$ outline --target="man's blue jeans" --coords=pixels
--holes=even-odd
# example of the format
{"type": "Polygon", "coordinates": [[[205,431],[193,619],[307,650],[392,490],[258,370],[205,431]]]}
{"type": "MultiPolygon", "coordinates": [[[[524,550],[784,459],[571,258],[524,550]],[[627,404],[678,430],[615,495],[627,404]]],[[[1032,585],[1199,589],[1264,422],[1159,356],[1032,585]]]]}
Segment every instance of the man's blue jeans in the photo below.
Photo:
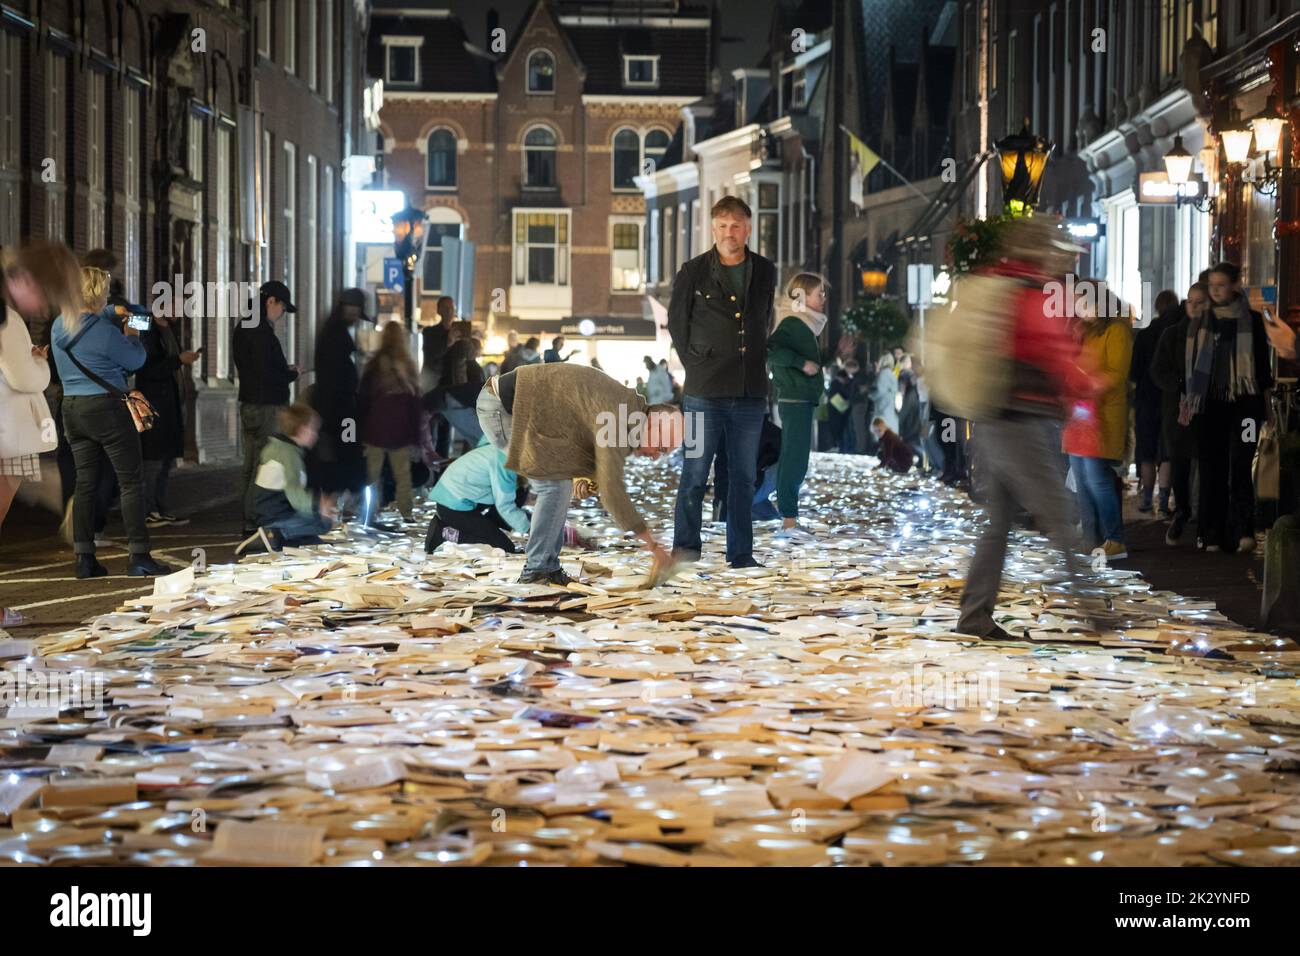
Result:
{"type": "Polygon", "coordinates": [[[572,495],[572,483],[570,479],[555,480],[530,478],[529,483],[536,495],[536,504],[531,519],[529,536],[525,551],[526,557],[524,571],[548,573],[561,568],[559,557],[563,544],[564,528],[572,495]]]}
{"type": "Polygon", "coordinates": [[[1116,486],[1115,462],[1104,459],[1070,455],[1070,462],[1075,476],[1082,527],[1082,537],[1086,546],[1095,547],[1107,541],[1124,542],[1125,538],[1121,505],[1116,486]]]}
{"type": "Polygon", "coordinates": [[[457,399],[448,394],[442,414],[459,435],[465,439],[470,449],[475,448],[483,436],[483,431],[478,419],[476,407],[462,405],[457,399]]]}
{"type": "Polygon", "coordinates": [[[752,506],[756,484],[756,464],[766,403],[764,398],[704,398],[687,395],[683,402],[683,414],[694,417],[693,425],[699,438],[695,454],[684,457],[675,508],[674,549],[701,552],[702,507],[712,463],[720,446],[725,446],[728,462],[727,523],[726,559],[731,564],[751,560],[753,547],[752,506]]]}

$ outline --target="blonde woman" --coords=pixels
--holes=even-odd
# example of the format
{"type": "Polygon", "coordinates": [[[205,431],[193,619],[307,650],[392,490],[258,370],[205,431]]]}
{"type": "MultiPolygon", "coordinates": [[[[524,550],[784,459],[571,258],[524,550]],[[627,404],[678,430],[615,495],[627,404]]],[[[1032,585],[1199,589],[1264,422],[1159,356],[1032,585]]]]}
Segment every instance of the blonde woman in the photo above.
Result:
{"type": "Polygon", "coordinates": [[[778,509],[784,522],[775,539],[805,541],[813,536],[798,525],[798,495],[807,472],[811,448],[813,416],[825,390],[823,367],[825,359],[820,339],[828,320],[824,312],[828,287],[822,276],[813,273],[798,273],[787,284],[779,310],[782,317],[768,343],[768,365],[771,372],[782,428],[781,448],[777,468],[778,509]]]}
{"type": "Polygon", "coordinates": [[[172,569],[154,560],[149,549],[140,437],[123,399],[129,376],[145,362],[146,352],[135,329],[126,324],[117,326],[115,310],[107,305],[110,276],[104,269],[85,267],[81,270],[82,312],[62,315],[52,326],[51,337],[55,361],[63,387],[62,416],[77,473],[73,512],[73,532],[77,578],[103,577],[108,571],[96,558],[94,541],[95,493],[103,450],[115,472],[121,491],[121,512],[128,539],[128,575],[147,576],[170,574],[172,569]]]}
{"type": "Polygon", "coordinates": [[[423,407],[420,401],[418,373],[409,349],[407,333],[401,322],[389,322],[382,330],[379,348],[370,359],[360,381],[360,436],[364,445],[369,485],[373,488],[374,500],[379,503],[382,486],[380,482],[385,457],[391,468],[396,487],[397,506],[404,519],[411,521],[413,504],[411,472],[411,452],[421,444],[421,427],[423,407]]]}

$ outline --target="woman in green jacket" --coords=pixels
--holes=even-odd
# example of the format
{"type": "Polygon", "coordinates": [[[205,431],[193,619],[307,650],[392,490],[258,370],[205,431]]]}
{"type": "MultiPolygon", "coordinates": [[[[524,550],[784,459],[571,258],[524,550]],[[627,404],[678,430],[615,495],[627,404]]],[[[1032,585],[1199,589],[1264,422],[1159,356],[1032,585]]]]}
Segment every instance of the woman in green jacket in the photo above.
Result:
{"type": "Polygon", "coordinates": [[[783,527],[775,536],[776,540],[808,541],[813,536],[798,525],[798,495],[807,471],[811,446],[813,417],[824,393],[823,356],[819,340],[827,321],[824,310],[828,286],[823,277],[813,273],[799,273],[788,282],[780,312],[782,317],[768,343],[768,361],[778,405],[782,431],[781,449],[777,469],[778,508],[783,520],[783,527]]]}

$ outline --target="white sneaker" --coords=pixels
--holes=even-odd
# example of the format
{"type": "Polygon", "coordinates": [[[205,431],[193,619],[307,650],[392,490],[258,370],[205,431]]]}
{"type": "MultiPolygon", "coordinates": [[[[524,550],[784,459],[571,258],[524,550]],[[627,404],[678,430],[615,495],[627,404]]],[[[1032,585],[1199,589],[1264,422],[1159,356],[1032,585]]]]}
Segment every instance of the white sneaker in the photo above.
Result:
{"type": "Polygon", "coordinates": [[[1238,546],[1239,553],[1248,554],[1253,552],[1256,548],[1256,539],[1252,536],[1243,536],[1240,540],[1238,546]]]}

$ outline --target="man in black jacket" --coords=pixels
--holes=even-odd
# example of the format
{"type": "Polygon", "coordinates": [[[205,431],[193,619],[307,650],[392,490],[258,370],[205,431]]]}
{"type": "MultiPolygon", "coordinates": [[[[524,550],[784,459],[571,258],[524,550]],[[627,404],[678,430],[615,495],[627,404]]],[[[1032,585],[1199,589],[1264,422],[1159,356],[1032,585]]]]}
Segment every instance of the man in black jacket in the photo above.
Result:
{"type": "Polygon", "coordinates": [[[281,282],[274,280],[262,284],[260,291],[260,313],[255,321],[237,323],[233,336],[233,357],[239,384],[238,392],[244,456],[241,489],[244,511],[245,534],[255,533],[256,527],[254,477],[263,445],[276,429],[276,416],[280,408],[289,405],[289,385],[298,378],[299,367],[287,363],[272,324],[286,313],[296,313],[289,289],[281,282]]]}
{"type": "Polygon", "coordinates": [[[697,560],[701,549],[702,506],[711,464],[719,447],[725,447],[730,464],[726,556],[731,567],[757,567],[752,554],[753,537],[751,504],[755,486],[755,470],[767,395],[766,343],[773,313],[776,270],[772,262],[746,248],[753,227],[750,207],[737,197],[725,196],[710,209],[714,248],[684,264],[675,279],[668,314],[669,332],[685,370],[683,410],[701,436],[696,447],[698,455],[685,457],[675,505],[674,549],[679,560],[697,560]]]}

